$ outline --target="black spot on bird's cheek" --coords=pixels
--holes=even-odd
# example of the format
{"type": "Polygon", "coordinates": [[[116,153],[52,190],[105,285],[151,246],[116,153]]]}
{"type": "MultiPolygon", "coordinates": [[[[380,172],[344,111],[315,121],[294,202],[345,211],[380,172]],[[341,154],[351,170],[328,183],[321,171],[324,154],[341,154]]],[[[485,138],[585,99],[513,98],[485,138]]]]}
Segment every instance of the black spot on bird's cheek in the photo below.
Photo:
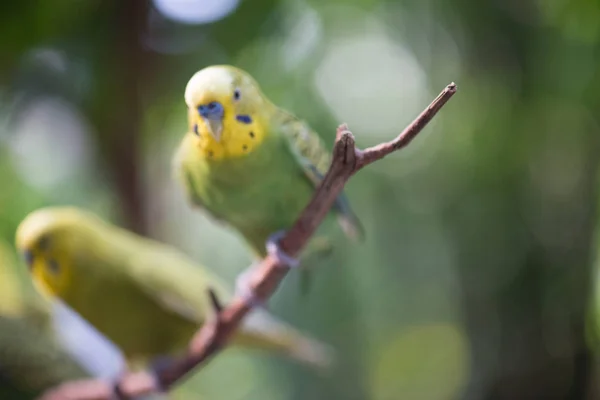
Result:
{"type": "Polygon", "coordinates": [[[247,145],[243,145],[243,147],[242,147],[244,151],[247,151],[248,147],[247,145]]]}
{"type": "Polygon", "coordinates": [[[59,273],[60,271],[60,267],[57,261],[53,259],[49,259],[47,263],[48,267],[48,269],[51,273],[55,275],[59,273]]]}
{"type": "Polygon", "coordinates": [[[250,131],[249,134],[250,138],[254,138],[255,136],[254,132],[250,131]]]}
{"type": "Polygon", "coordinates": [[[196,124],[194,124],[194,133],[198,136],[200,136],[198,129],[198,125],[196,124]]]}

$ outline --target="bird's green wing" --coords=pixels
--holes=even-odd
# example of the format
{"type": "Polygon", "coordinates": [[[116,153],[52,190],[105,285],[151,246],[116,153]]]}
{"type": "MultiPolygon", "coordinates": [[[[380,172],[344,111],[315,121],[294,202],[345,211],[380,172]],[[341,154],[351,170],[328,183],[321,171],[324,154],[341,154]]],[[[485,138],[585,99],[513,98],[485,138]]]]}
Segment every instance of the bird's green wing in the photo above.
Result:
{"type": "Polygon", "coordinates": [[[148,251],[140,251],[131,259],[132,271],[135,280],[143,291],[164,309],[196,324],[202,324],[212,311],[208,290],[213,289],[220,299],[226,299],[229,294],[221,283],[208,272],[197,266],[193,265],[191,261],[174,249],[159,248],[150,242],[150,246],[145,247],[148,251]]]}
{"type": "MultiPolygon", "coordinates": [[[[319,185],[330,166],[331,162],[331,156],[323,141],[318,134],[311,129],[307,124],[288,112],[280,110],[274,122],[274,126],[280,131],[284,138],[288,148],[302,169],[305,175],[316,188],[319,185]]],[[[337,198],[333,207],[337,214],[339,223],[347,236],[356,240],[362,240],[364,237],[364,229],[360,221],[353,211],[345,194],[342,192],[337,198]]]]}

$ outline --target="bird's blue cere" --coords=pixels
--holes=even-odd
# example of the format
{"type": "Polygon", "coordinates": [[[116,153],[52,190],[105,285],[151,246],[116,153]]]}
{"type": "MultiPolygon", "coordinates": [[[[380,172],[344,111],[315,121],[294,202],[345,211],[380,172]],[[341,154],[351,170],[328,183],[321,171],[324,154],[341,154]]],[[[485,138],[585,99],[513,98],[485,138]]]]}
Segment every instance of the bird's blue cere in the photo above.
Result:
{"type": "Polygon", "coordinates": [[[212,102],[205,105],[200,105],[198,108],[198,112],[200,116],[209,120],[222,120],[224,113],[224,108],[222,104],[218,102],[212,102]]]}
{"type": "Polygon", "coordinates": [[[245,124],[250,124],[252,121],[251,117],[248,115],[237,115],[236,117],[237,121],[238,121],[245,124]]]}

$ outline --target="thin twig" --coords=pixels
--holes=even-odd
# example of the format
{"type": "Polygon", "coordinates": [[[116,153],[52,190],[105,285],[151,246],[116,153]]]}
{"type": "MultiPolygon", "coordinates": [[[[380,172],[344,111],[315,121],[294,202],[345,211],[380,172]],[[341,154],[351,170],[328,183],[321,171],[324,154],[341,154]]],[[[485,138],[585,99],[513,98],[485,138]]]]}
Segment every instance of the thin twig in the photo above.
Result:
{"type": "MultiPolygon", "coordinates": [[[[326,175],[316,190],[312,199],[292,227],[280,241],[281,249],[292,257],[298,255],[322,221],[349,178],[359,170],[391,153],[404,147],[417,135],[455,93],[457,89],[455,84],[451,83],[440,94],[408,127],[392,141],[362,150],[356,149],[354,137],[345,124],[338,127],[331,165],[326,175]]],[[[169,389],[192,370],[218,352],[227,342],[232,334],[252,307],[242,296],[235,296],[231,303],[223,309],[214,292],[209,293],[215,312],[215,318],[203,326],[193,337],[186,355],[179,359],[174,359],[169,365],[153,374],[147,372],[131,373],[123,377],[119,385],[119,391],[131,397],[169,389]]],[[[265,303],[276,290],[288,272],[290,268],[269,255],[263,259],[259,266],[253,270],[249,283],[256,296],[265,303]]],[[[77,394],[76,385],[84,385],[80,382],[66,383],[39,400],[109,400],[113,393],[110,385],[93,385],[88,382],[88,387],[82,388],[77,394]]]]}

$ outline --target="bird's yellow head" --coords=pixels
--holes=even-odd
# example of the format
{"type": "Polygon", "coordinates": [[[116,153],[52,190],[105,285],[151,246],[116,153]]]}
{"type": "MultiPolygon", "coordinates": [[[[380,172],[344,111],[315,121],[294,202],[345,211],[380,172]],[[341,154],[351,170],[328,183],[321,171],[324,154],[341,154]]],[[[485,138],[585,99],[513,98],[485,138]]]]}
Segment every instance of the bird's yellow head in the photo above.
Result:
{"type": "Polygon", "coordinates": [[[194,74],[187,84],[185,92],[185,99],[188,109],[189,128],[195,137],[194,139],[203,157],[209,160],[218,160],[226,158],[242,157],[252,152],[262,141],[267,133],[265,128],[272,105],[262,93],[257,83],[249,74],[242,70],[231,66],[219,65],[205,68],[194,74]]]}
{"type": "Polygon", "coordinates": [[[20,224],[16,233],[16,246],[28,267],[35,285],[45,295],[63,297],[72,284],[73,273],[74,251],[76,242],[82,239],[76,236],[77,231],[72,228],[76,226],[77,209],[68,207],[49,207],[36,210],[28,215],[20,224]]]}

